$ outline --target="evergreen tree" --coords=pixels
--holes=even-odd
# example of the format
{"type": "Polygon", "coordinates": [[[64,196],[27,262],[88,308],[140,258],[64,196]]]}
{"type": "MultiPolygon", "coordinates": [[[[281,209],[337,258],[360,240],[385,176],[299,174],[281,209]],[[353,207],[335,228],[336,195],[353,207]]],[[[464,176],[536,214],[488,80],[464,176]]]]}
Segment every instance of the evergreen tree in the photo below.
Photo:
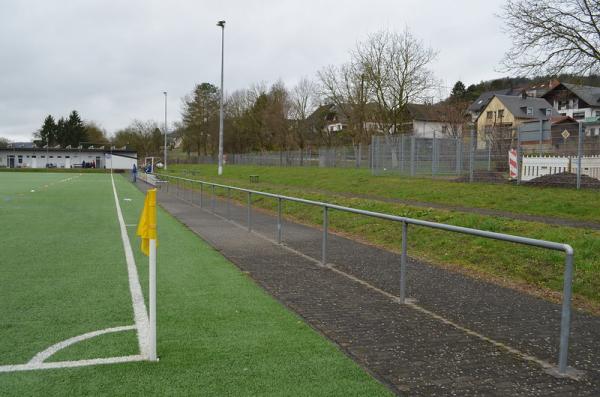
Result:
{"type": "Polygon", "coordinates": [[[68,119],[66,123],[65,139],[63,143],[65,146],[70,145],[76,147],[82,142],[87,141],[85,126],[78,113],[75,109],[70,114],[68,119]]]}
{"type": "Polygon", "coordinates": [[[464,83],[463,84],[460,80],[455,83],[455,84],[452,89],[450,96],[454,99],[464,99],[466,95],[466,89],[464,83]]]}
{"type": "Polygon", "coordinates": [[[48,115],[45,119],[41,129],[37,132],[36,136],[40,138],[41,143],[43,146],[48,144],[51,145],[56,144],[57,126],[54,119],[52,115],[48,115]]]}
{"type": "Polygon", "coordinates": [[[64,146],[66,141],[67,135],[67,130],[66,121],[62,116],[58,121],[56,125],[55,135],[54,139],[55,140],[50,142],[50,145],[59,145],[64,146]]]}

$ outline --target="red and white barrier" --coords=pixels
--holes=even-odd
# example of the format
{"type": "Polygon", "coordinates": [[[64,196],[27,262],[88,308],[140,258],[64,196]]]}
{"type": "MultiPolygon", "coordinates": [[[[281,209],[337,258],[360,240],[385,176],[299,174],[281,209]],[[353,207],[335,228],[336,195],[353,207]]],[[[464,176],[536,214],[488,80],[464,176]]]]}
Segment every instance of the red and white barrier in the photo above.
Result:
{"type": "Polygon", "coordinates": [[[517,153],[516,149],[510,149],[509,152],[509,175],[510,179],[516,179],[518,175],[518,162],[517,153]]]}

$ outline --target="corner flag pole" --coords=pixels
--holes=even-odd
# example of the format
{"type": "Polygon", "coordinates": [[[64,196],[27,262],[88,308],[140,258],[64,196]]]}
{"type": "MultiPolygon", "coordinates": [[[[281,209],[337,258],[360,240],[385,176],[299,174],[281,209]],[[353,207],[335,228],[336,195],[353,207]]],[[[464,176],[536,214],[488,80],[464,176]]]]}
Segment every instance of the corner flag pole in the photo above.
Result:
{"type": "Polygon", "coordinates": [[[157,243],[156,239],[150,239],[149,244],[149,318],[149,355],[148,359],[151,361],[157,361],[156,336],[156,251],[157,243]]]}
{"type": "Polygon", "coordinates": [[[147,192],[143,209],[137,229],[137,235],[141,237],[141,251],[149,257],[149,320],[148,341],[149,349],[147,358],[151,361],[157,361],[156,334],[156,254],[158,242],[157,243],[156,214],[156,189],[150,189],[147,192]]]}

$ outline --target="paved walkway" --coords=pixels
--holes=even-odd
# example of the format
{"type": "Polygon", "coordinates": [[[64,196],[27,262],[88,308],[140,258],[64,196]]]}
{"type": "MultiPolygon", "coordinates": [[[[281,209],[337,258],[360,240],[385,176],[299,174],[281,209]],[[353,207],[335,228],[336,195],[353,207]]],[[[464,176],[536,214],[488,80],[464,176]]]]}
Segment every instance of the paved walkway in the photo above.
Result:
{"type": "Polygon", "coordinates": [[[274,216],[256,210],[252,212],[252,234],[246,230],[247,209],[231,204],[229,222],[225,201],[215,200],[214,213],[209,212],[210,198],[205,194],[201,210],[199,192],[177,191],[172,186],[168,195],[164,189],[158,196],[162,206],[222,253],[276,298],[337,344],[350,356],[398,394],[414,396],[478,395],[517,396],[600,396],[600,318],[579,313],[573,315],[570,364],[585,373],[580,380],[555,378],[547,373],[543,365],[556,364],[560,317],[559,306],[531,296],[412,260],[408,263],[408,295],[416,303],[399,305],[395,298],[399,292],[399,255],[330,234],[327,267],[320,266],[321,236],[320,230],[289,222],[284,223],[284,245],[275,244],[276,224],[274,216]]]}

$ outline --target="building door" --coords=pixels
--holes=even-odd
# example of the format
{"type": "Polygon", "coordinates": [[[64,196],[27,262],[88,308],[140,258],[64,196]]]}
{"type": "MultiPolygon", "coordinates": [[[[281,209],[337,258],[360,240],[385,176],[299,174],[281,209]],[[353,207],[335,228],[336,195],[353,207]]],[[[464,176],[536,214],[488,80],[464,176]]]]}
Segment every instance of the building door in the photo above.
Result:
{"type": "Polygon", "coordinates": [[[96,158],[95,165],[96,168],[101,168],[102,166],[101,161],[101,157],[97,156],[96,158]]]}
{"type": "Polygon", "coordinates": [[[8,167],[11,168],[15,168],[15,160],[14,155],[9,155],[8,158],[8,167]]]}

